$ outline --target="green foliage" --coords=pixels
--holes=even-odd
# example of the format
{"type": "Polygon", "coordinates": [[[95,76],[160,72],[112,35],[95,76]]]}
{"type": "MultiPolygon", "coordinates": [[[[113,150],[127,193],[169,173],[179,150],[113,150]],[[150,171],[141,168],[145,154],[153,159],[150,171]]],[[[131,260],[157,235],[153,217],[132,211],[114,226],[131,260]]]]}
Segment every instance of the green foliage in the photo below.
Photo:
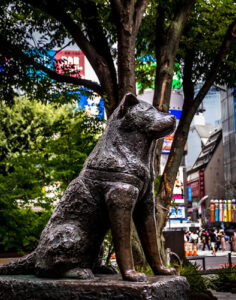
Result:
{"type": "MultiPolygon", "coordinates": [[[[30,5],[25,1],[2,0],[0,4],[0,76],[0,97],[10,103],[13,99],[16,90],[19,88],[26,93],[28,97],[39,99],[45,102],[50,98],[52,101],[63,103],[69,103],[74,96],[67,91],[78,89],[78,85],[63,83],[63,79],[58,81],[47,76],[45,72],[39,70],[34,62],[39,62],[48,67],[52,71],[56,71],[56,67],[50,50],[55,49],[60,50],[65,48],[65,46],[75,45],[73,38],[67,27],[60,21],[43,9],[45,3],[41,2],[30,5]],[[63,97],[59,96],[63,93],[63,97]],[[23,55],[27,53],[26,57],[23,55]]],[[[92,45],[95,39],[99,40],[95,47],[97,52],[103,56],[105,53],[104,44],[99,35],[99,30],[96,22],[91,26],[93,20],[89,20],[84,12],[83,14],[80,6],[83,6],[85,11],[91,7],[94,1],[82,1],[86,4],[69,1],[60,0],[47,3],[56,11],[60,8],[65,12],[84,34],[88,40],[93,36],[92,45]]],[[[106,33],[107,42],[111,50],[112,55],[116,57],[116,52],[112,47],[116,41],[116,36],[114,32],[114,25],[110,18],[111,11],[109,2],[102,0],[96,1],[98,13],[98,17],[100,25],[106,33]]],[[[72,70],[68,69],[66,75],[72,70]]]]}
{"type": "Polygon", "coordinates": [[[44,104],[21,97],[16,99],[10,107],[4,103],[0,103],[0,171],[0,243],[6,251],[28,251],[35,247],[41,232],[46,223],[51,212],[54,201],[60,198],[61,190],[65,189],[69,182],[79,174],[85,160],[93,148],[102,130],[102,122],[94,119],[89,119],[80,111],[71,105],[58,106],[54,104],[44,104]],[[48,198],[43,189],[44,186],[52,186],[54,198],[48,198]],[[32,206],[40,207],[41,213],[36,213],[31,210],[32,206]],[[56,188],[61,188],[57,192],[56,188]]]}
{"type": "Polygon", "coordinates": [[[111,256],[113,252],[114,254],[114,244],[112,238],[111,230],[109,230],[106,235],[104,241],[104,248],[103,259],[106,265],[110,265],[111,263],[111,256]]]}
{"type": "Polygon", "coordinates": [[[154,274],[150,266],[148,265],[144,265],[146,266],[136,266],[136,271],[143,273],[145,273],[147,275],[154,275],[154,274]]]}
{"type": "MultiPolygon", "coordinates": [[[[182,63],[187,53],[191,53],[194,65],[193,70],[193,79],[195,82],[200,81],[205,81],[210,71],[210,69],[223,41],[226,32],[228,27],[235,18],[236,11],[236,7],[233,0],[213,0],[209,1],[203,0],[198,0],[193,10],[180,44],[180,48],[178,52],[178,57],[182,63]]],[[[235,54],[236,41],[234,40],[231,45],[231,51],[222,64],[216,80],[217,83],[222,84],[226,83],[230,86],[234,86],[236,83],[235,71],[236,67],[235,54]]]]}
{"type": "Polygon", "coordinates": [[[181,266],[180,273],[181,276],[185,276],[190,286],[191,292],[203,292],[207,290],[204,278],[199,274],[199,266],[196,264],[187,263],[187,264],[181,266]]]}
{"type": "Polygon", "coordinates": [[[51,210],[44,210],[39,213],[33,212],[31,208],[20,209],[18,208],[9,208],[11,209],[1,211],[0,213],[1,217],[0,222],[0,243],[2,250],[7,251],[17,251],[18,253],[22,253],[34,250],[37,245],[40,235],[48,220],[51,214],[51,210]]]}
{"type": "MultiPolygon", "coordinates": [[[[210,69],[223,41],[226,32],[229,25],[235,18],[236,10],[235,1],[231,0],[197,0],[182,36],[177,54],[176,60],[180,65],[180,69],[182,73],[185,63],[185,59],[187,55],[193,59],[192,78],[194,82],[200,81],[204,82],[209,74],[210,69]]],[[[183,1],[174,1],[169,0],[165,1],[151,1],[144,16],[140,29],[137,41],[137,81],[142,83],[142,88],[152,87],[156,70],[155,64],[157,37],[161,34],[166,35],[171,21],[173,20],[174,14],[183,1]],[[147,61],[142,61],[144,57],[147,61]]],[[[236,82],[236,62],[235,58],[236,44],[235,38],[231,45],[231,51],[222,64],[217,76],[216,81],[219,85],[226,83],[230,86],[235,86],[236,82]]]]}
{"type": "Polygon", "coordinates": [[[236,266],[235,266],[231,268],[230,267],[226,267],[219,271],[217,275],[218,275],[213,281],[214,287],[215,285],[216,290],[220,291],[229,292],[236,292],[236,266]]]}

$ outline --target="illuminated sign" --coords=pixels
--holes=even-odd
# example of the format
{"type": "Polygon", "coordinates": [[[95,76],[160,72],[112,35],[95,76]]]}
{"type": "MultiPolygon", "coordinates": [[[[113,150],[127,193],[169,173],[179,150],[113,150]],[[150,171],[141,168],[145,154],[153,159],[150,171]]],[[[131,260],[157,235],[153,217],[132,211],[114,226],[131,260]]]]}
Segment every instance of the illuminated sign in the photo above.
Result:
{"type": "Polygon", "coordinates": [[[170,206],[169,213],[169,219],[174,219],[181,218],[181,219],[185,218],[185,207],[183,206],[178,206],[177,208],[171,207],[170,206]]]}

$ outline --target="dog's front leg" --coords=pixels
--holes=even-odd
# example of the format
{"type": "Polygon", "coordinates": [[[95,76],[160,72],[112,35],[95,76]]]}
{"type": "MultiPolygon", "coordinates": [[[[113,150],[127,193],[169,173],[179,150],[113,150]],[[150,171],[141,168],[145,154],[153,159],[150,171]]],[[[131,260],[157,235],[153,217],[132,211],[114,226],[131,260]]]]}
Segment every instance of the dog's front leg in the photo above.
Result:
{"type": "Polygon", "coordinates": [[[175,268],[168,268],[163,265],[158,246],[157,240],[156,221],[154,211],[154,194],[151,189],[151,191],[147,193],[143,199],[136,205],[134,213],[134,220],[140,240],[147,260],[153,271],[157,275],[169,275],[176,274],[175,268]]]}
{"type": "Polygon", "coordinates": [[[131,245],[131,223],[133,210],[138,197],[139,190],[135,187],[129,184],[119,183],[115,183],[109,190],[106,195],[106,201],[111,227],[114,244],[116,255],[117,262],[124,280],[133,281],[139,282],[146,281],[146,277],[143,273],[139,273],[135,271],[134,266],[131,245]]]}

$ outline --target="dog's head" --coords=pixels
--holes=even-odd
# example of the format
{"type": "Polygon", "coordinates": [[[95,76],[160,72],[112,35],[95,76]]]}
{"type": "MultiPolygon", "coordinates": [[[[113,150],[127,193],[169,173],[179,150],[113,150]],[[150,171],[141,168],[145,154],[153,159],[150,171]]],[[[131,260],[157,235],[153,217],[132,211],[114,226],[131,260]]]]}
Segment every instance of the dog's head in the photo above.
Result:
{"type": "Polygon", "coordinates": [[[143,101],[137,99],[136,96],[131,93],[129,93],[124,96],[118,108],[118,113],[117,117],[122,119],[121,126],[129,130],[136,130],[140,132],[145,132],[149,136],[150,136],[154,139],[165,137],[173,132],[175,128],[176,122],[175,116],[165,113],[160,112],[153,106],[143,101]]]}

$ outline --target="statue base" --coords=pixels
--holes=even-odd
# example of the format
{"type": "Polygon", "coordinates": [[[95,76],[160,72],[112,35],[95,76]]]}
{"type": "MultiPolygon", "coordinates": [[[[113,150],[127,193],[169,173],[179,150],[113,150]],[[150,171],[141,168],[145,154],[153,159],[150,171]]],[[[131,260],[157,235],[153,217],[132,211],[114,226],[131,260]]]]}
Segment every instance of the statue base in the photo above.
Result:
{"type": "Polygon", "coordinates": [[[99,275],[93,280],[55,279],[38,278],[32,275],[12,275],[10,276],[0,276],[0,299],[9,300],[24,300],[28,299],[33,300],[53,300],[81,299],[85,300],[90,299],[115,299],[119,300],[123,299],[127,300],[129,299],[142,300],[146,299],[151,300],[157,299],[180,300],[188,299],[189,286],[185,278],[180,276],[147,276],[147,283],[138,283],[123,281],[120,275],[99,275]]]}

